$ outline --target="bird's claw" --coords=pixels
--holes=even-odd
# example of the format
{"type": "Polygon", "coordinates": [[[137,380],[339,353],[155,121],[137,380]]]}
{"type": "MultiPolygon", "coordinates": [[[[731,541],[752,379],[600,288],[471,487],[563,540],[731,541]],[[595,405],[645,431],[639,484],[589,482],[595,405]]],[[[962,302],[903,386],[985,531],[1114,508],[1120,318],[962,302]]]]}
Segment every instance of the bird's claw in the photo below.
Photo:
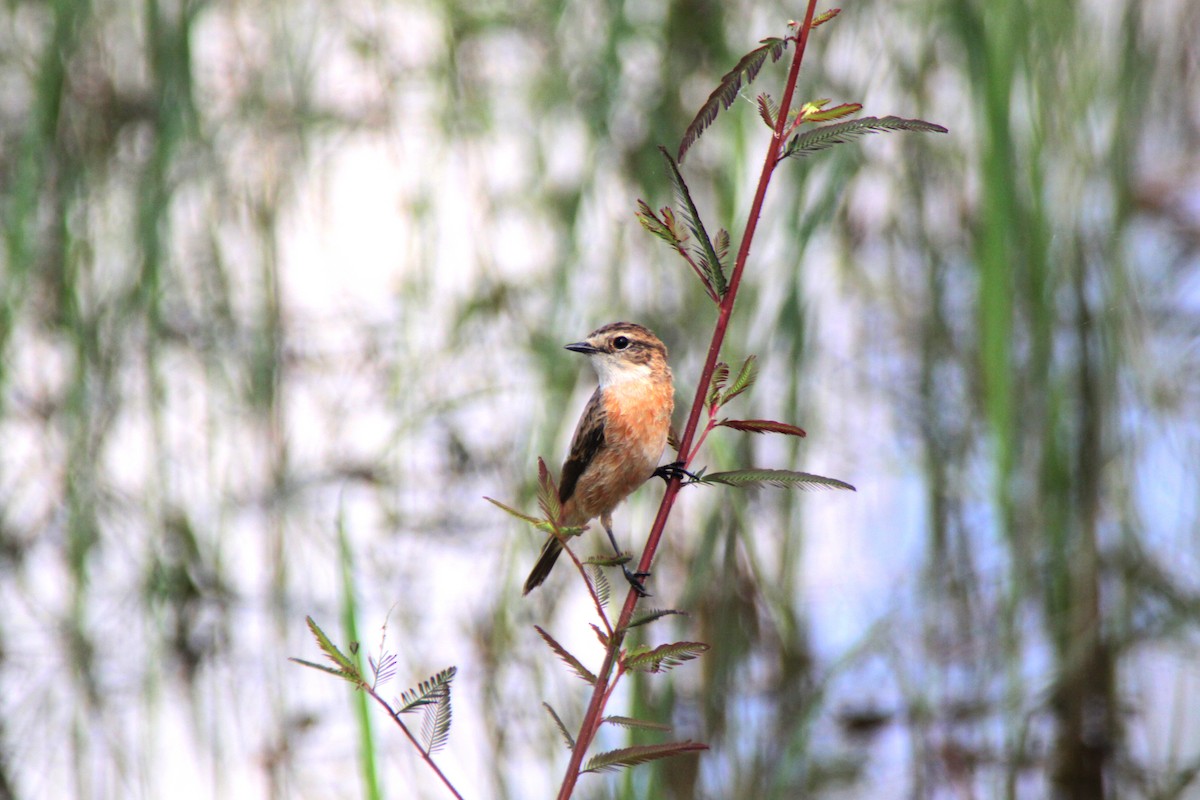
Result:
{"type": "Polygon", "coordinates": [[[653,476],[661,477],[665,482],[669,482],[673,478],[686,476],[690,480],[686,482],[695,482],[699,480],[697,475],[685,469],[685,463],[683,460],[660,466],[653,472],[653,476]]]}
{"type": "Polygon", "coordinates": [[[640,598],[644,598],[652,596],[646,590],[641,580],[650,576],[650,572],[635,572],[622,565],[622,570],[625,577],[630,586],[640,598]]]}

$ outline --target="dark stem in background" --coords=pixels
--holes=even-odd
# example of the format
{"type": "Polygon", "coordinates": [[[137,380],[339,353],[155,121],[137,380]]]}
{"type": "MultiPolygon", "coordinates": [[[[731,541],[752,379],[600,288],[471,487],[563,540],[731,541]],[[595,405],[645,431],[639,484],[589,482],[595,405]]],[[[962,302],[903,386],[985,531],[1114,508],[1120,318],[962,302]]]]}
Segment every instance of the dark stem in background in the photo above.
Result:
{"type": "MultiPolygon", "coordinates": [[[[768,148],[727,291],[720,303],[717,321],[685,429],[680,440],[679,454],[686,468],[696,454],[690,451],[714,369],[718,360],[769,183],[779,159],[780,147],[788,121],[790,108],[814,15],[817,0],[809,0],[804,19],[795,37],[796,46],[776,122],[774,134],[768,148]]],[[[609,641],[601,668],[598,672],[591,699],[578,733],[558,796],[559,800],[567,800],[573,792],[585,756],[601,722],[614,666],[639,597],[632,588],[628,594],[613,635],[609,641]]],[[[649,571],[681,484],[677,474],[669,480],[638,567],[639,572],[649,571]]]]}

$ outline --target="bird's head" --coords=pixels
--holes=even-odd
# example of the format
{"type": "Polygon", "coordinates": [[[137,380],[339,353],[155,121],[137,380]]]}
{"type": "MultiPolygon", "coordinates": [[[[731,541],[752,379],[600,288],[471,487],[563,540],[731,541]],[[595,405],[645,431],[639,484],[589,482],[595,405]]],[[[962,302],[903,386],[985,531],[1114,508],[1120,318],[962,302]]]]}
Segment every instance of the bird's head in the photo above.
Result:
{"type": "Polygon", "coordinates": [[[604,326],[592,332],[585,340],[565,345],[566,349],[587,355],[598,376],[601,386],[608,386],[632,380],[645,380],[669,375],[666,347],[656,335],[644,326],[628,322],[616,322],[604,326]]]}

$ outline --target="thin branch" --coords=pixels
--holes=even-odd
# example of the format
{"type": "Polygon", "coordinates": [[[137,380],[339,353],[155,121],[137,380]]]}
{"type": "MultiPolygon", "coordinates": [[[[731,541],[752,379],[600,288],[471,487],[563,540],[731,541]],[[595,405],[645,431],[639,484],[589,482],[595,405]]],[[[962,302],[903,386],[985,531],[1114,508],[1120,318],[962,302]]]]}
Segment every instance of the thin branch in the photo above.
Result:
{"type": "MultiPolygon", "coordinates": [[[[718,360],[771,177],[779,161],[779,145],[788,116],[815,11],[816,0],[809,0],[803,22],[796,36],[796,46],[777,118],[773,137],[767,149],[759,180],[728,287],[720,302],[716,325],[679,449],[689,463],[694,453],[691,447],[705,403],[713,371],[718,360]]],[[[640,596],[631,587],[597,675],[597,680],[558,794],[558,800],[569,800],[580,774],[584,757],[602,721],[604,708],[616,683],[610,680],[625,633],[640,596]]],[[[638,567],[638,572],[648,572],[681,485],[680,477],[676,474],[669,480],[638,567]]]]}
{"type": "Polygon", "coordinates": [[[434,761],[431,755],[427,753],[418,740],[394,711],[389,703],[385,700],[371,687],[363,683],[360,687],[386,709],[391,717],[418,751],[423,759],[434,772],[450,792],[459,800],[464,799],[434,761]]]}

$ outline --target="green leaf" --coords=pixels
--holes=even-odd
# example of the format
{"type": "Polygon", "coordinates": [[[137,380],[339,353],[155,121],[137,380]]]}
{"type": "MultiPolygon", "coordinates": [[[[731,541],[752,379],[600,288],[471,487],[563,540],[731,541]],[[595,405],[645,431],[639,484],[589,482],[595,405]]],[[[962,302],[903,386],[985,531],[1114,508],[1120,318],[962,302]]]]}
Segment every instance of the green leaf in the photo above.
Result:
{"type": "Polygon", "coordinates": [[[593,565],[607,567],[613,567],[627,564],[634,558],[629,552],[624,552],[619,554],[600,554],[591,556],[582,562],[586,565],[593,565]]]}
{"type": "Polygon", "coordinates": [[[341,674],[351,680],[361,681],[361,677],[356,663],[338,649],[324,632],[315,622],[311,616],[306,616],[306,621],[320,648],[325,655],[338,666],[339,670],[333,670],[334,674],[341,674]]]}
{"type": "Polygon", "coordinates": [[[757,379],[757,367],[756,356],[750,355],[744,362],[728,391],[721,400],[722,406],[738,395],[749,389],[757,379]]]}
{"type": "Polygon", "coordinates": [[[862,104],[858,103],[843,103],[828,109],[823,109],[805,114],[805,122],[826,122],[835,120],[856,113],[862,109],[862,104]]]}
{"type": "Polygon", "coordinates": [[[602,609],[607,607],[611,594],[611,589],[610,584],[601,567],[595,564],[589,564],[588,569],[597,598],[602,609]]]}
{"type": "Polygon", "coordinates": [[[289,661],[331,674],[342,678],[352,683],[359,684],[360,680],[358,674],[337,669],[302,659],[293,657],[289,657],[289,661]]]}
{"type": "Polygon", "coordinates": [[[809,489],[832,488],[856,491],[854,486],[839,480],[808,473],[774,469],[744,469],[703,475],[698,482],[704,484],[716,483],[739,487],[752,486],[765,484],[782,488],[794,488],[809,489]]]}
{"type": "Polygon", "coordinates": [[[636,649],[627,652],[622,662],[627,670],[655,673],[665,671],[697,657],[711,647],[707,644],[700,642],[678,642],[662,645],[651,650],[636,649]]]}
{"type": "Polygon", "coordinates": [[[560,717],[554,709],[548,703],[544,702],[542,704],[552,717],[557,727],[564,739],[567,746],[568,750],[573,750],[575,746],[575,741],[571,735],[560,717]]]}
{"type": "Polygon", "coordinates": [[[605,716],[602,721],[611,724],[630,729],[637,729],[661,732],[669,732],[673,727],[666,724],[627,717],[626,716],[605,716]]]}
{"type": "Polygon", "coordinates": [[[546,525],[546,521],[521,512],[501,502],[490,497],[484,496],[484,499],[496,506],[507,513],[532,525],[541,527],[546,525]]]}
{"type": "Polygon", "coordinates": [[[551,636],[539,626],[535,625],[534,627],[555,653],[582,679],[591,685],[596,683],[596,676],[592,673],[577,659],[567,651],[551,636]]]}
{"type": "Polygon", "coordinates": [[[677,156],[679,161],[683,161],[687,152],[694,143],[716,118],[720,110],[729,108],[736,99],[743,83],[748,84],[754,80],[769,56],[773,62],[778,60],[790,43],[790,39],[772,37],[761,40],[761,46],[743,56],[733,68],[722,77],[718,86],[704,103],[687,129],[681,142],[677,156]]]}
{"type": "Polygon", "coordinates": [[[811,23],[810,30],[815,28],[833,19],[841,12],[841,8],[832,8],[816,16],[811,23]]]}
{"type": "Polygon", "coordinates": [[[689,741],[637,746],[614,750],[598,754],[589,760],[582,771],[591,773],[611,771],[689,752],[708,750],[707,745],[689,741]]]}
{"type": "Polygon", "coordinates": [[[687,616],[687,612],[671,609],[655,609],[646,613],[631,620],[624,630],[627,630],[650,623],[668,615],[680,615],[687,616]]]}
{"type": "Polygon", "coordinates": [[[802,437],[806,436],[806,432],[799,427],[785,423],[767,420],[721,420],[716,425],[758,434],[769,432],[802,437]]]}
{"type": "Polygon", "coordinates": [[[697,244],[690,248],[699,268],[715,291],[718,298],[723,296],[727,289],[727,283],[720,260],[706,231],[677,164],[665,148],[659,147],[668,164],[670,177],[678,198],[683,205],[684,222],[697,244]]]}
{"type": "Polygon", "coordinates": [[[888,116],[883,118],[867,117],[815,128],[794,136],[788,143],[780,155],[780,160],[792,156],[803,157],[867,134],[899,130],[947,133],[948,129],[939,125],[920,120],[899,118],[894,116],[888,116]]]}
{"type": "Polygon", "coordinates": [[[718,362],[714,367],[710,381],[710,385],[707,402],[707,405],[712,406],[716,405],[720,399],[721,391],[728,379],[729,372],[729,368],[727,364],[723,362],[718,362]]]}

